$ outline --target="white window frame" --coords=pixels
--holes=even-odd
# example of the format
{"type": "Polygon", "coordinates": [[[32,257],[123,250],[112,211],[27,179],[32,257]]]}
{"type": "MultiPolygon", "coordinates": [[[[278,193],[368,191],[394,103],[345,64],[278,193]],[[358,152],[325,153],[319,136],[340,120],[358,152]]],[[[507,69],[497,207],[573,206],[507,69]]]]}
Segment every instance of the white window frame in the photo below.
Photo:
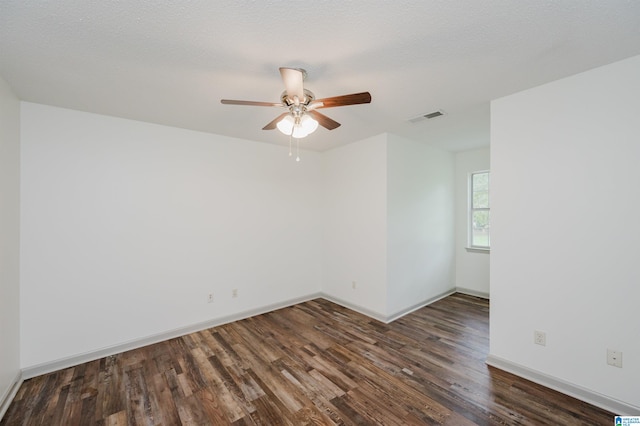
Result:
{"type": "Polygon", "coordinates": [[[482,170],[469,173],[468,178],[468,224],[467,245],[467,249],[473,251],[489,252],[491,244],[490,239],[490,203],[488,208],[474,208],[473,203],[473,176],[486,173],[489,174],[489,195],[491,191],[491,177],[490,170],[482,170]],[[474,213],[479,211],[485,211],[489,212],[489,242],[487,246],[473,244],[473,219],[474,213]]]}

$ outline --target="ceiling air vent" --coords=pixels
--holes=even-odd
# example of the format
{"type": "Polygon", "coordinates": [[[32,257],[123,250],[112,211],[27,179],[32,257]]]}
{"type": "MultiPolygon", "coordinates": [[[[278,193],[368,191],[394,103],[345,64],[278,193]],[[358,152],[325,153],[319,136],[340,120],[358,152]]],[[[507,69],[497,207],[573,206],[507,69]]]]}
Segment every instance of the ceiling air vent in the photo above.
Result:
{"type": "Polygon", "coordinates": [[[436,118],[442,116],[446,114],[443,110],[438,110],[433,112],[424,114],[417,117],[409,120],[412,123],[416,123],[424,120],[428,120],[436,118]]]}

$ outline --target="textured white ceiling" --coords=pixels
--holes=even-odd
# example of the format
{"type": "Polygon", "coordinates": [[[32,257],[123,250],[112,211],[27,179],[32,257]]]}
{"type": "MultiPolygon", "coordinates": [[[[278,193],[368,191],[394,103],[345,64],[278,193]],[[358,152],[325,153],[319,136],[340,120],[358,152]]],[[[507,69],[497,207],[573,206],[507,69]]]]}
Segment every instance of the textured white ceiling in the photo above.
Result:
{"type": "Polygon", "coordinates": [[[489,100],[640,53],[640,1],[628,0],[485,0],[398,0],[394,1],[366,0],[286,1],[208,0],[178,1],[162,0],[115,1],[99,0],[1,0],[0,5],[0,74],[23,100],[273,143],[287,144],[288,139],[277,131],[260,130],[281,111],[275,108],[220,105],[221,98],[277,102],[283,89],[278,70],[280,66],[304,67],[309,73],[304,85],[320,98],[370,90],[373,100],[371,104],[326,109],[322,112],[343,124],[333,132],[322,128],[302,142],[305,148],[323,150],[384,132],[392,132],[451,150],[461,150],[489,144],[489,100]],[[411,124],[408,119],[442,108],[448,115],[434,120],[411,124]]]}

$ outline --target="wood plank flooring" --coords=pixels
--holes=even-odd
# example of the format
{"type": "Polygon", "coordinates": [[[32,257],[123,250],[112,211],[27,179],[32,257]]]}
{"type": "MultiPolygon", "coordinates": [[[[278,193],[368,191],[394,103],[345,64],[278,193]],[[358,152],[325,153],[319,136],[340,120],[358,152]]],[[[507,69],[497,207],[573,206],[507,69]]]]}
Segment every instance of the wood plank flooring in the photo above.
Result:
{"type": "Polygon", "coordinates": [[[485,365],[488,350],[489,310],[488,301],[460,294],[455,294],[386,325],[322,299],[318,299],[280,310],[90,362],[25,381],[0,425],[97,425],[101,426],[128,425],[421,425],[427,424],[468,425],[612,425],[613,414],[485,365]]]}

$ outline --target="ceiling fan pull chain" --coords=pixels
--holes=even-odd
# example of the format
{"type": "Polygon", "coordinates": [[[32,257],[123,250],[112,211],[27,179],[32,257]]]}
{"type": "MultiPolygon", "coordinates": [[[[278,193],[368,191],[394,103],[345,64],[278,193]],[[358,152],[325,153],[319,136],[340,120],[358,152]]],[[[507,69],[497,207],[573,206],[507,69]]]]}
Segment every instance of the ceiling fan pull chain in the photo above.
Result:
{"type": "Polygon", "coordinates": [[[291,133],[289,140],[289,157],[293,156],[292,155],[292,135],[291,133]]]}
{"type": "Polygon", "coordinates": [[[299,162],[300,161],[299,152],[299,139],[296,139],[297,151],[297,155],[296,162],[299,162]]]}

